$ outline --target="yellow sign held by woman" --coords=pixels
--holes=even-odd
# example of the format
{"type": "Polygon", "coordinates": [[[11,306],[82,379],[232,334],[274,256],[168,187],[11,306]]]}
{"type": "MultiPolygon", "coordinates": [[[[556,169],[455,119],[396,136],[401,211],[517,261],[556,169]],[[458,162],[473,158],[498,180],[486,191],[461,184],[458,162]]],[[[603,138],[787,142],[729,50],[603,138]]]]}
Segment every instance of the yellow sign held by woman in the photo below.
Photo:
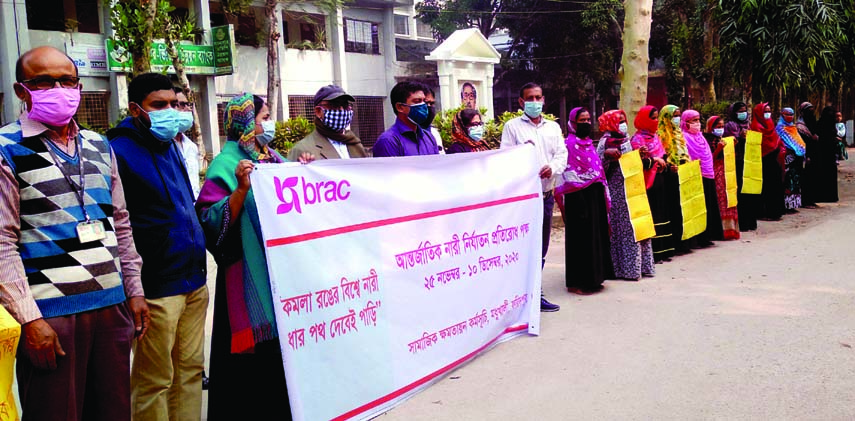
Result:
{"type": "Polygon", "coordinates": [[[0,420],[19,420],[16,401],[13,389],[15,361],[18,344],[21,333],[21,326],[8,312],[4,307],[0,306],[0,420]]]}
{"type": "Polygon", "coordinates": [[[735,160],[735,148],[734,137],[727,137],[722,139],[723,144],[725,145],[723,150],[724,170],[727,199],[727,207],[729,208],[737,206],[737,193],[738,189],[735,160]]]}
{"type": "Polygon", "coordinates": [[[625,180],[624,185],[627,204],[636,241],[641,241],[655,236],[655,228],[646,191],[646,186],[644,177],[642,161],[638,150],[621,155],[619,161],[622,173],[625,180]]]}
{"type": "Polygon", "coordinates": [[[698,235],[706,230],[706,210],[702,179],[699,159],[679,166],[678,171],[681,206],[683,222],[683,231],[681,239],[686,240],[698,235]]]}
{"type": "Polygon", "coordinates": [[[763,181],[762,156],[761,144],[762,142],[762,135],[760,132],[749,130],[746,136],[746,141],[744,157],[743,179],[742,194],[761,194],[763,181]]]}

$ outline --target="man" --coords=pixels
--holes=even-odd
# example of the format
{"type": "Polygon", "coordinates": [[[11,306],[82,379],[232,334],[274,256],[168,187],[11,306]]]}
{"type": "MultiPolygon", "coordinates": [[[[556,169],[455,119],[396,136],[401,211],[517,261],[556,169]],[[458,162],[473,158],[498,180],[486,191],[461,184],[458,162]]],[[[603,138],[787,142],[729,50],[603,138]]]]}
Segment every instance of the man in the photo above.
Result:
{"type": "MultiPolygon", "coordinates": [[[[500,148],[505,148],[526,143],[532,143],[536,149],[541,168],[538,175],[541,180],[543,190],[542,265],[545,265],[545,258],[549,247],[552,216],[555,201],[553,191],[556,181],[566,166],[568,153],[564,144],[561,129],[557,123],[543,118],[542,109],[545,100],[540,86],[534,83],[528,83],[522,87],[518,101],[524,112],[522,116],[509,120],[504,127],[500,148]]],[[[549,302],[542,294],[541,301],[541,311],[548,312],[558,311],[561,307],[549,302]]]]}
{"type": "Polygon", "coordinates": [[[322,159],[340,159],[363,158],[368,156],[360,140],[350,129],[354,113],[353,108],[354,98],[346,93],[343,89],[335,85],[328,85],[319,89],[314,97],[314,122],[315,130],[295,145],[289,153],[288,159],[297,162],[301,155],[308,152],[322,159]]]}
{"type": "Polygon", "coordinates": [[[135,248],[122,186],[108,142],[95,132],[80,130],[74,120],[82,89],[75,64],[67,55],[51,47],[37,47],[23,54],[16,63],[15,94],[27,107],[18,120],[0,129],[0,248],[0,302],[22,326],[22,337],[17,354],[17,372],[20,403],[26,420],[130,420],[129,361],[133,335],[142,340],[150,320],[140,281],[141,260],[135,248]]]}
{"type": "Polygon", "coordinates": [[[435,102],[436,104],[435,93],[431,87],[427,85],[424,85],[425,93],[425,102],[428,106],[429,114],[428,112],[428,117],[425,123],[420,125],[423,128],[430,131],[437,143],[439,154],[445,154],[441,136],[437,128],[432,125],[433,120],[435,119],[436,113],[435,102]]]}
{"type": "Polygon", "coordinates": [[[462,86],[461,93],[461,102],[466,109],[477,109],[477,93],[475,88],[473,84],[469,82],[465,82],[462,86]]]}
{"type": "Polygon", "coordinates": [[[404,156],[429,155],[439,154],[437,143],[432,134],[421,126],[427,121],[429,114],[429,109],[425,101],[425,88],[419,83],[404,81],[395,85],[390,94],[390,101],[396,114],[396,121],[393,126],[380,135],[373,148],[373,157],[404,156]]]}
{"type": "Polygon", "coordinates": [[[134,420],[201,419],[202,375],[204,367],[204,326],[208,302],[208,291],[206,285],[206,260],[204,236],[195,211],[192,188],[178,148],[173,140],[178,134],[178,98],[168,77],[157,72],[137,75],[128,86],[129,116],[108,132],[124,186],[135,194],[128,196],[128,208],[136,242],[143,261],[142,280],[146,299],[153,318],[146,341],[136,341],[133,346],[134,359],[131,371],[131,395],[134,420]]]}
{"type": "Polygon", "coordinates": [[[178,105],[177,107],[179,132],[174,139],[182,156],[192,189],[194,201],[200,193],[200,160],[198,146],[184,134],[186,132],[192,128],[194,121],[192,109],[193,104],[189,102],[183,90],[175,86],[174,91],[178,100],[178,105]]]}

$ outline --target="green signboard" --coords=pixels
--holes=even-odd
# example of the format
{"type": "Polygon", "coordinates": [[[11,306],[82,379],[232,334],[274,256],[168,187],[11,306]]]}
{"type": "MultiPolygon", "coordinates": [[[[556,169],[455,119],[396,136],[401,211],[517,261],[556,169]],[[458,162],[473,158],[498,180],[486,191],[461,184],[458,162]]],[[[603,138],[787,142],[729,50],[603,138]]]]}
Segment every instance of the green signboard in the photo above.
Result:
{"type": "MultiPolygon", "coordinates": [[[[185,67],[186,74],[211,75],[227,75],[233,73],[234,44],[233,29],[229,26],[212,28],[215,40],[213,45],[176,44],[185,67]]],[[[130,54],[119,44],[107,38],[106,43],[108,70],[112,72],[129,72],[132,68],[132,60],[130,54]]],[[[162,42],[153,42],[151,46],[151,71],[158,72],[175,73],[171,58],[167,52],[167,45],[162,42]]]]}

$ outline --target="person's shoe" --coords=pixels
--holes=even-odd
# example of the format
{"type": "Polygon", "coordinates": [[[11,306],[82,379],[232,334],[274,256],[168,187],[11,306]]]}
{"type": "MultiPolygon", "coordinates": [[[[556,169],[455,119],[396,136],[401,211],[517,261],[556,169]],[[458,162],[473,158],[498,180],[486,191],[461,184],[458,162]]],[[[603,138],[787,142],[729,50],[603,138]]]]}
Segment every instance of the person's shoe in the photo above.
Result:
{"type": "Polygon", "coordinates": [[[559,311],[560,307],[559,305],[549,302],[545,297],[541,297],[541,312],[555,312],[559,311]]]}
{"type": "Polygon", "coordinates": [[[209,388],[209,378],[203,371],[202,382],[202,390],[208,390],[209,388]]]}

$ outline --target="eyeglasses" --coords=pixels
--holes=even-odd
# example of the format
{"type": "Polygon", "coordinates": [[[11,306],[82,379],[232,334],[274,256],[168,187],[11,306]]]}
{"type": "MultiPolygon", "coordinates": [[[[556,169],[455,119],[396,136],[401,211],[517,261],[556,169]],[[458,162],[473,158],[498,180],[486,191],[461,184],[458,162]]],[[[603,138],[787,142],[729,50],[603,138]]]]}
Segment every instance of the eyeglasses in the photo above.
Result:
{"type": "Polygon", "coordinates": [[[40,76],[22,81],[21,83],[32,89],[45,90],[54,88],[58,82],[62,88],[72,89],[70,88],[77,88],[79,84],[80,78],[77,77],[65,76],[59,78],[55,78],[48,76],[40,76]]]}

